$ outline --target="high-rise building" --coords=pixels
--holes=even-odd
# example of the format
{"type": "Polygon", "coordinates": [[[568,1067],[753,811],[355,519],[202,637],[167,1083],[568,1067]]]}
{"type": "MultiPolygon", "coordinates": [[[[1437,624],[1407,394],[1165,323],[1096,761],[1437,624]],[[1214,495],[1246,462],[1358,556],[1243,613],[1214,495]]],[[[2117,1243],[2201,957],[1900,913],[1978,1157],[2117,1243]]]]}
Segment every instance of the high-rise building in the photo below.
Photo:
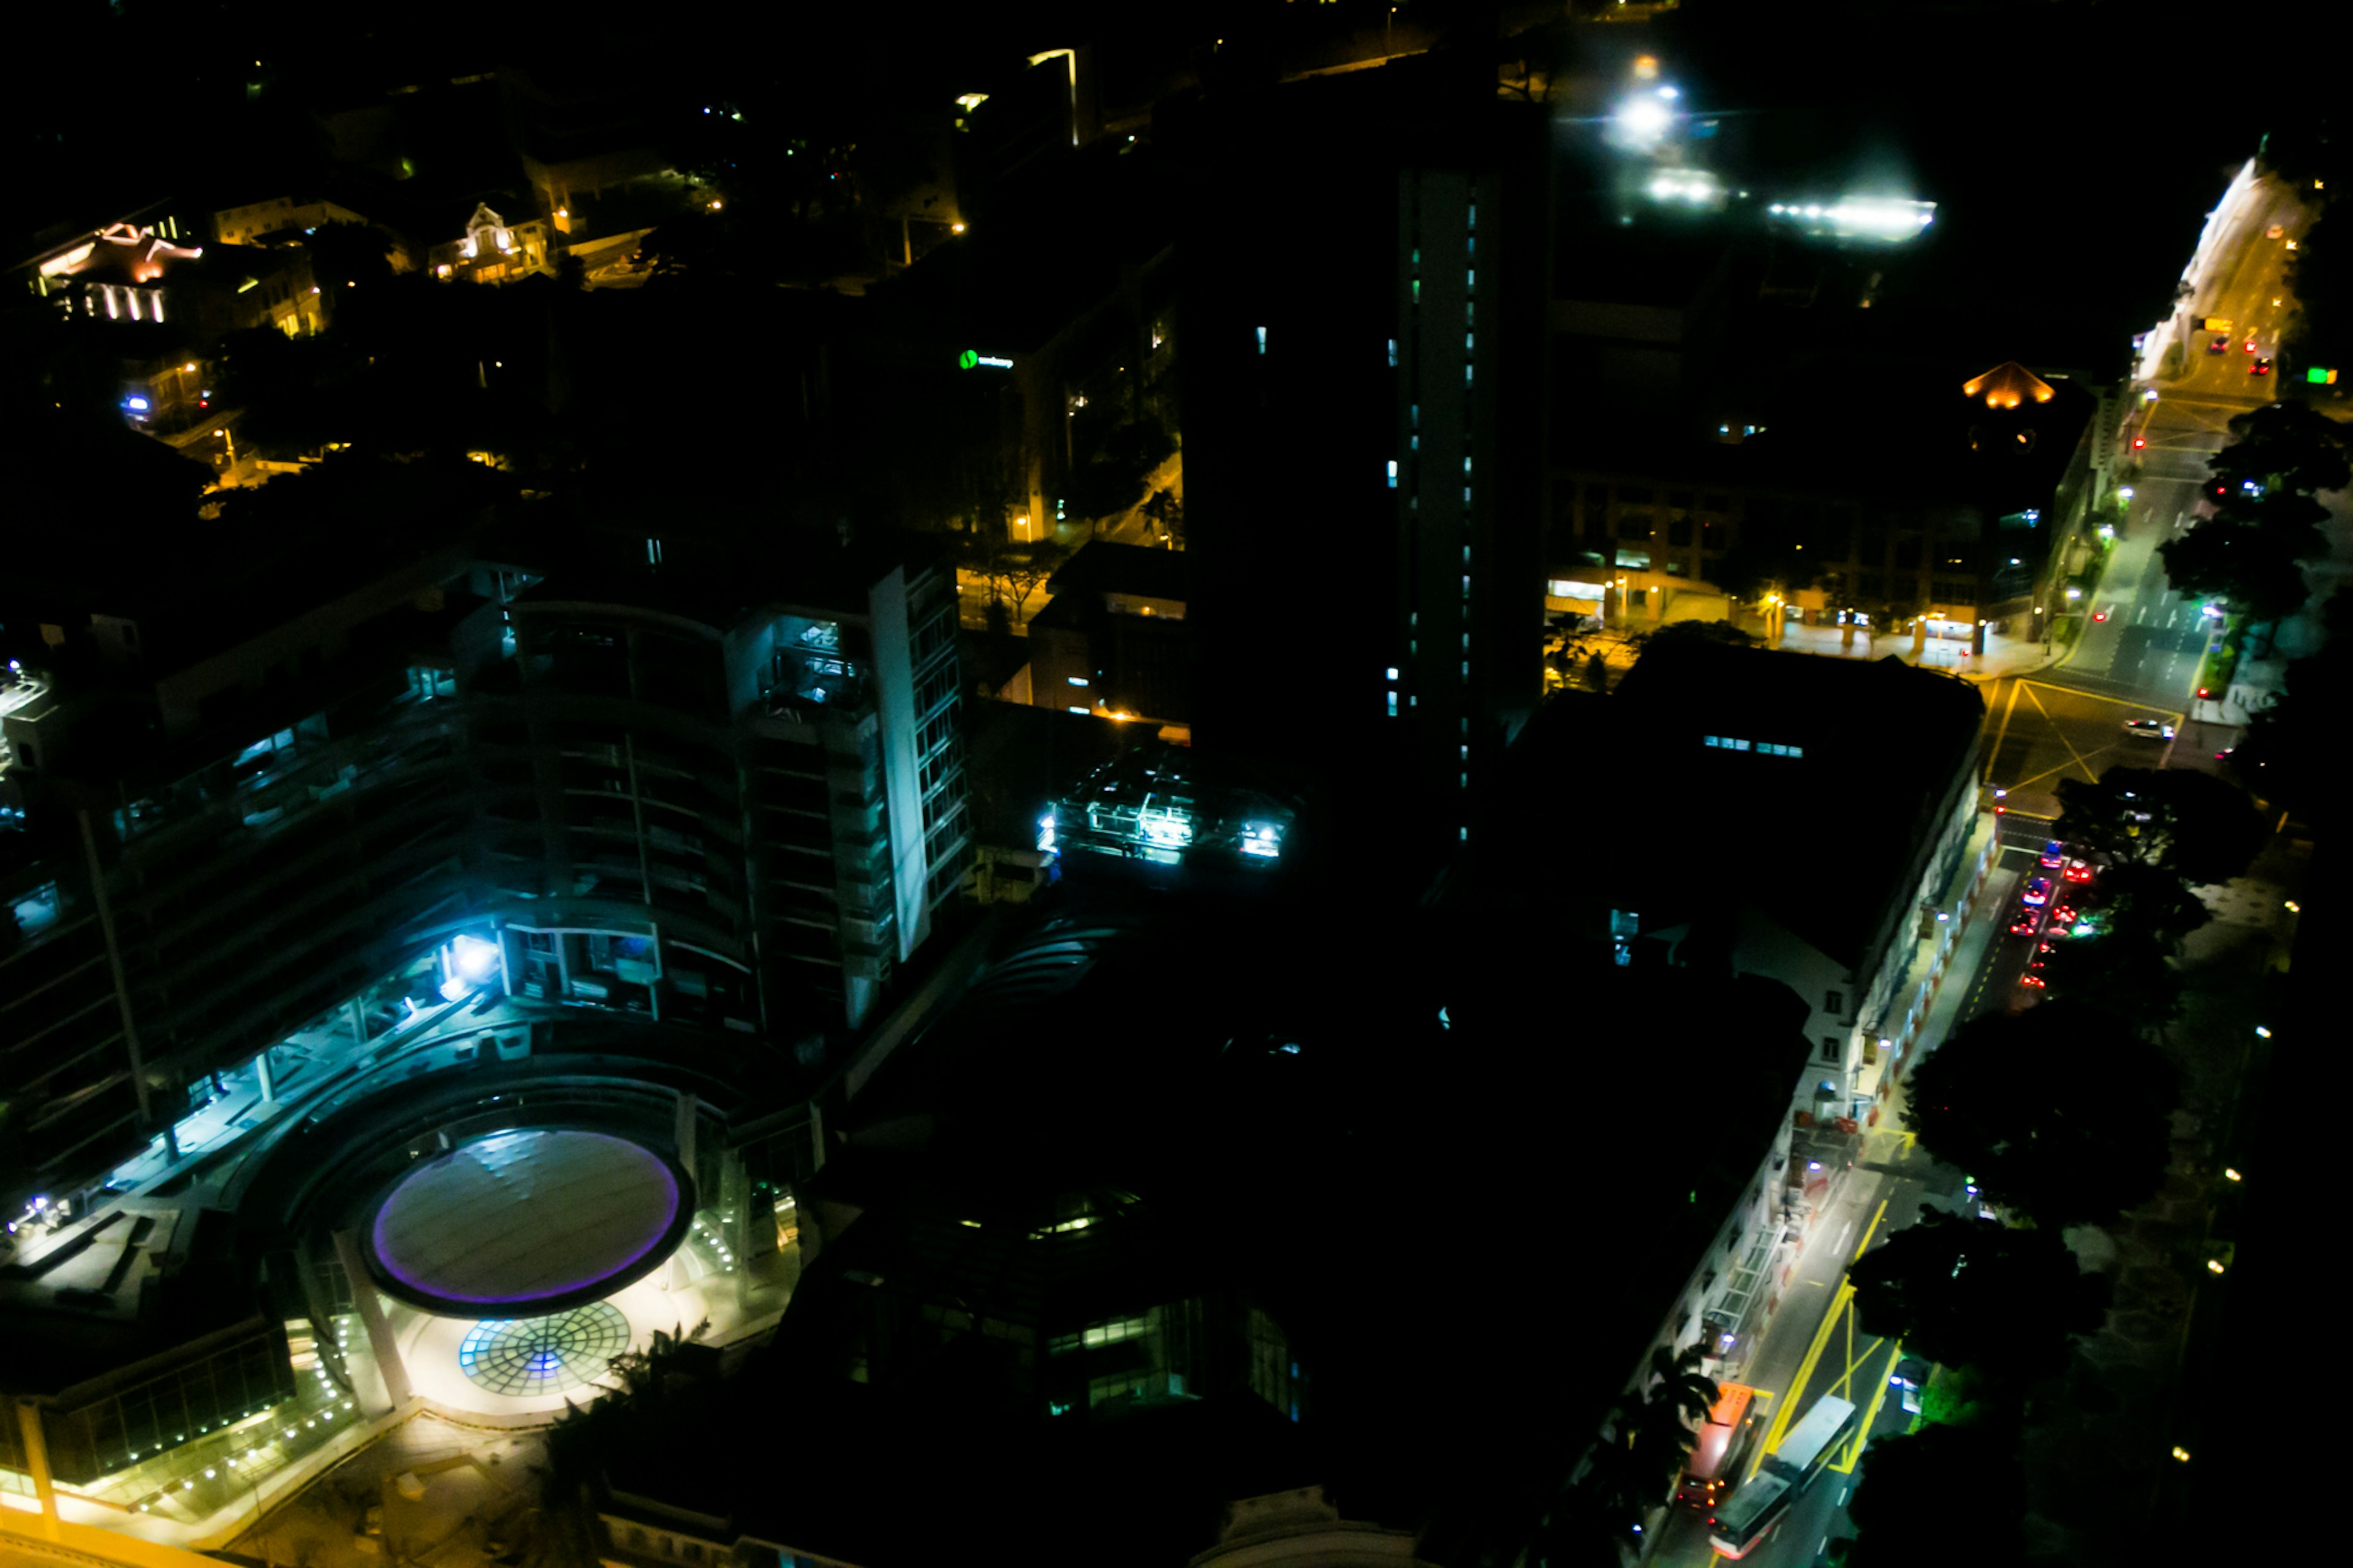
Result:
{"type": "Polygon", "coordinates": [[[1187,163],[1192,202],[1179,244],[1189,551],[1195,555],[1198,742],[1347,772],[1341,796],[1387,848],[1430,864],[1479,832],[1484,790],[1505,743],[1538,701],[1541,598],[1536,524],[1546,374],[1544,312],[1552,244],[1545,110],[1500,101],[1451,60],[1436,57],[1205,107],[1170,130],[1187,163]]]}
{"type": "Polygon", "coordinates": [[[791,1040],[863,1027],[958,884],[966,860],[954,579],[927,552],[895,540],[818,542],[713,581],[660,563],[619,574],[501,544],[462,522],[384,564],[335,567],[298,544],[237,565],[244,613],[227,614],[203,574],[137,584],[47,571],[20,578],[6,620],[40,628],[49,668],[24,665],[0,695],[0,1123],[7,1129],[0,1202],[92,1192],[152,1139],[174,1155],[175,1127],[237,1075],[270,1098],[273,1055],[298,1035],[326,1053],[368,1051],[477,988],[791,1040]]]}

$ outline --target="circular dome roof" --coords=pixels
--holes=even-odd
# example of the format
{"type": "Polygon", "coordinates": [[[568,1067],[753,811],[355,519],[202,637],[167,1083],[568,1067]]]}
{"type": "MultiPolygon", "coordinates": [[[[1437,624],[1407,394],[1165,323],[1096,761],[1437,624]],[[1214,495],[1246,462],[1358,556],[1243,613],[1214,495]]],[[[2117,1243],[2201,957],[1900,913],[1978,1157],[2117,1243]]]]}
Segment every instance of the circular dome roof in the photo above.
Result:
{"type": "Polygon", "coordinates": [[[641,1278],[670,1257],[692,1220],[691,1184],[674,1162],[661,1154],[610,1134],[574,1130],[533,1130],[498,1132],[414,1167],[394,1183],[379,1201],[362,1236],[369,1269],[387,1292],[442,1316],[510,1319],[545,1315],[602,1298],[641,1278]]]}

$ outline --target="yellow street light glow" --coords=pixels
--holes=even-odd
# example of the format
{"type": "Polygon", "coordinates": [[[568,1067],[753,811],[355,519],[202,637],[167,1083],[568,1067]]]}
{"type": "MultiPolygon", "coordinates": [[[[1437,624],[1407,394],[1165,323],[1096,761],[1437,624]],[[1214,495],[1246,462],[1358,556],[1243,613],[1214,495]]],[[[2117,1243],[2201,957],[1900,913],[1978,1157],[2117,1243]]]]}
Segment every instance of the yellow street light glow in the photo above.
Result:
{"type": "Polygon", "coordinates": [[[2272,1037],[2272,1033],[2267,1026],[2257,1026],[2254,1032],[2258,1037],[2267,1039],[2272,1037]]]}
{"type": "Polygon", "coordinates": [[[2219,1259],[2209,1259],[2206,1266],[2211,1273],[2219,1276],[2225,1272],[2225,1267],[2219,1259]]]}
{"type": "Polygon", "coordinates": [[[2223,1173],[2225,1179],[2233,1182],[2239,1182],[2242,1180],[2242,1174],[2237,1169],[2225,1167],[2223,1173]]]}
{"type": "Polygon", "coordinates": [[[2300,912],[2300,903],[2293,899],[2284,901],[2284,908],[2290,912],[2300,912]]]}
{"type": "Polygon", "coordinates": [[[2191,1456],[2186,1448],[2176,1445],[2171,1450],[2172,1457],[2178,1461],[2186,1463],[2190,1460],[2191,1456]]]}

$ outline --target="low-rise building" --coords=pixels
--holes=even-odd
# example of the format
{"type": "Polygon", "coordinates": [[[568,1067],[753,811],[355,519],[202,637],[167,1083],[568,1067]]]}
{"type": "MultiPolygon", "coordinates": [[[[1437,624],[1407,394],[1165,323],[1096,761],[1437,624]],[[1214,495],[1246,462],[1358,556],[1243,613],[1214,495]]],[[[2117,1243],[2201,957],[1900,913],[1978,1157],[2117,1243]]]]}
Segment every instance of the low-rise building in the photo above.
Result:
{"type": "Polygon", "coordinates": [[[1190,723],[1192,646],[1185,617],[1190,582],[1189,559],[1181,552],[1095,541],[1085,545],[1048,582],[1051,600],[1028,621],[1032,700],[1039,705],[1170,726],[1190,723]]]}
{"type": "Polygon", "coordinates": [[[1566,940],[1609,950],[1620,963],[1658,961],[1680,969],[1769,976],[1805,997],[1813,1064],[1790,1088],[1790,1105],[1819,1122],[1873,1121],[1915,1038],[1992,858],[1993,822],[1979,805],[1982,700],[1970,682],[1899,661],[1788,658],[1693,638],[1653,644],[1608,698],[1571,693],[1550,703],[1514,756],[1515,796],[1533,830],[1557,834],[1566,854],[1557,884],[1530,885],[1520,859],[1482,859],[1463,889],[1553,924],[1566,940]],[[1570,825],[1609,826],[1598,835],[1577,835],[1570,825]]]}
{"type": "Polygon", "coordinates": [[[1917,630],[1982,652],[1989,626],[2038,637],[2059,605],[2050,595],[2069,538],[2083,527],[2095,500],[2100,399],[2056,373],[2049,380],[2010,362],[1966,379],[1923,366],[1856,366],[1852,374],[1878,380],[1884,407],[1869,418],[1831,419],[1793,393],[1788,419],[1724,430],[1716,442],[1619,440],[1590,460],[1555,464],[1544,552],[1547,612],[1589,616],[1632,631],[1683,619],[1722,619],[1757,598],[1759,580],[1777,580],[1784,605],[1806,623],[1917,630]]]}
{"type": "Polygon", "coordinates": [[[432,244],[426,261],[435,277],[444,279],[492,283],[511,282],[533,274],[554,274],[555,251],[545,221],[535,216],[510,222],[486,202],[479,202],[466,221],[461,237],[432,244]]]}

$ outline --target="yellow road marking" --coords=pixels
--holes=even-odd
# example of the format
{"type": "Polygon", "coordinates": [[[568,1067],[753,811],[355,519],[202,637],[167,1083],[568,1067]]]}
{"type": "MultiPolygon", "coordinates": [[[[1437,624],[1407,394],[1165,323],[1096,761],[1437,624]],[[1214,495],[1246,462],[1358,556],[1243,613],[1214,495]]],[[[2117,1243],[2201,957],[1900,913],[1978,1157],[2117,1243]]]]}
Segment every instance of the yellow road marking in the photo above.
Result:
{"type": "Polygon", "coordinates": [[[2011,715],[2014,710],[2020,689],[2024,683],[2021,680],[2012,679],[2008,700],[2004,705],[1992,752],[1993,757],[2000,758],[2011,715]]]}
{"type": "MultiPolygon", "coordinates": [[[[1876,1391],[1856,1426],[1850,1448],[1842,1460],[1829,1467],[1836,1473],[1852,1474],[1855,1468],[1884,1398],[1889,1384],[1885,1378],[1878,1380],[1876,1391]]],[[[1891,1352],[1889,1361],[1891,1372],[1900,1359],[1902,1343],[1899,1340],[1891,1352]]]]}
{"type": "Polygon", "coordinates": [[[1883,1199],[1880,1204],[1873,1220],[1867,1228],[1852,1257],[1855,1259],[1859,1259],[1883,1215],[1888,1203],[1888,1199],[1883,1199]]]}
{"type": "Polygon", "coordinates": [[[1759,1445],[1749,1459],[1744,1479],[1753,1478],[1766,1458],[1778,1447],[1786,1431],[1790,1415],[1815,1366],[1831,1331],[1852,1293],[1852,1287],[1841,1280],[1838,1293],[1823,1318],[1792,1382],[1789,1396],[1778,1408],[1764,1442],[1759,1445]]]}

